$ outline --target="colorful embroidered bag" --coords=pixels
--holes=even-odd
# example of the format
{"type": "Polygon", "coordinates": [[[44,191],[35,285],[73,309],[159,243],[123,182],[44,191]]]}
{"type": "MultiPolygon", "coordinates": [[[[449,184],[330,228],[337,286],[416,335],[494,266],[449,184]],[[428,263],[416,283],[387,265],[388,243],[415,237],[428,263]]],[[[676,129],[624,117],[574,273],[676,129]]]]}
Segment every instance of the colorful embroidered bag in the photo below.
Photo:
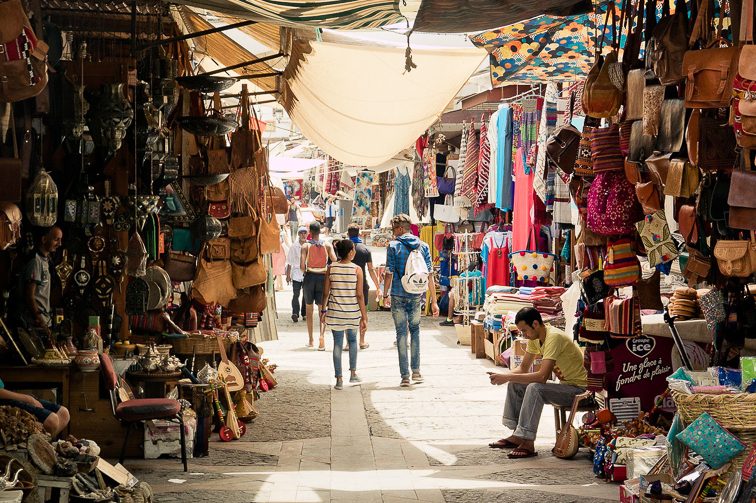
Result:
{"type": "Polygon", "coordinates": [[[672,239],[664,210],[659,210],[654,213],[645,216],[644,219],[636,224],[639,233],[644,247],[647,253],[650,266],[654,267],[657,265],[671,261],[679,255],[675,242],[672,239]]]}
{"type": "Polygon", "coordinates": [[[701,456],[711,468],[716,469],[722,466],[731,460],[745,449],[742,442],[719,424],[709,413],[704,412],[684,430],[677,435],[677,439],[701,456]]]}
{"type": "Polygon", "coordinates": [[[642,211],[635,195],[635,189],[627,180],[623,171],[612,171],[597,174],[591,185],[588,194],[586,222],[587,227],[594,233],[607,236],[632,234],[636,231],[634,223],[642,219],[642,211]]]}
{"type": "Polygon", "coordinates": [[[549,282],[549,277],[554,268],[555,254],[532,251],[517,251],[510,254],[510,260],[516,272],[518,280],[526,281],[527,280],[543,282],[549,282]]]}
{"type": "Polygon", "coordinates": [[[591,135],[591,146],[592,168],[594,173],[598,173],[608,171],[618,171],[624,169],[624,158],[620,146],[620,133],[618,124],[614,124],[606,128],[596,128],[591,135]]]}
{"type": "Polygon", "coordinates": [[[634,285],[640,278],[640,263],[632,247],[633,241],[627,238],[623,238],[609,243],[607,247],[607,254],[604,266],[604,281],[608,286],[617,287],[634,285]]]}

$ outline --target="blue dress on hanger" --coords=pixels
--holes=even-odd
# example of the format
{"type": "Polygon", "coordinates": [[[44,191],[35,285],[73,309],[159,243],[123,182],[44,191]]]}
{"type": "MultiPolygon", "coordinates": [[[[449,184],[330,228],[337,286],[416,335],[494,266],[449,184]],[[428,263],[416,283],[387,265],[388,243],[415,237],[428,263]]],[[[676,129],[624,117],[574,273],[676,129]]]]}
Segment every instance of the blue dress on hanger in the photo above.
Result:
{"type": "Polygon", "coordinates": [[[497,156],[497,184],[496,207],[505,211],[511,210],[513,206],[512,175],[512,154],[513,136],[512,119],[513,117],[512,110],[508,105],[504,105],[499,111],[497,122],[497,133],[498,137],[497,156]]]}
{"type": "Polygon", "coordinates": [[[411,179],[408,172],[403,173],[401,168],[397,168],[397,175],[395,181],[396,190],[395,191],[394,216],[401,214],[405,214],[409,215],[410,211],[409,204],[409,196],[411,185],[411,179]]]}

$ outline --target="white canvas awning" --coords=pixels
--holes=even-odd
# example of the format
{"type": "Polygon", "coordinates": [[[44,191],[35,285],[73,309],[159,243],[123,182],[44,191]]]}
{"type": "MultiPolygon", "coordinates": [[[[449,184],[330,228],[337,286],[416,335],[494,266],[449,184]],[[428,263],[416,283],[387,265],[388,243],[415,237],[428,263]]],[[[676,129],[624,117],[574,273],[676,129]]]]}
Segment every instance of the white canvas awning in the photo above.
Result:
{"type": "Polygon", "coordinates": [[[307,138],[332,157],[348,165],[373,167],[388,161],[399,152],[412,145],[425,130],[434,123],[487,55],[482,49],[418,49],[412,51],[412,58],[417,67],[405,73],[405,49],[393,47],[371,47],[312,41],[296,41],[294,45],[282,92],[283,103],[293,121],[307,138]]]}

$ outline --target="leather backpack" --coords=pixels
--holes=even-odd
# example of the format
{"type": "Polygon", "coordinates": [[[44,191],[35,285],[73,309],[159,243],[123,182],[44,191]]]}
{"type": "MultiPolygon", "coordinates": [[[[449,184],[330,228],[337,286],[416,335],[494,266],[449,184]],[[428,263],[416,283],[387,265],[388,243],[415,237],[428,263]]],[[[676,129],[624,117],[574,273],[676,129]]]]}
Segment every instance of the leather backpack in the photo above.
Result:
{"type": "Polygon", "coordinates": [[[684,54],[688,48],[688,41],[689,25],[687,8],[685,0],[678,0],[676,4],[675,15],[670,15],[668,2],[663,2],[662,17],[653,29],[651,38],[647,44],[646,59],[647,69],[652,71],[663,85],[674,85],[684,78],[682,70],[684,54]]]}
{"type": "Polygon", "coordinates": [[[0,102],[16,102],[39,95],[47,84],[47,57],[48,45],[43,41],[38,39],[31,26],[20,0],[8,0],[0,4],[0,42],[3,48],[0,57],[0,102]]]}
{"type": "Polygon", "coordinates": [[[608,118],[616,116],[624,102],[623,90],[614,83],[611,70],[618,65],[617,39],[619,38],[616,31],[616,15],[612,3],[611,8],[607,9],[601,41],[597,45],[596,57],[595,62],[586,79],[582,99],[582,106],[584,111],[589,117],[600,118],[608,118]],[[614,34],[613,38],[612,51],[604,57],[602,51],[606,36],[606,32],[609,26],[609,17],[611,13],[612,19],[611,27],[614,34]]]}

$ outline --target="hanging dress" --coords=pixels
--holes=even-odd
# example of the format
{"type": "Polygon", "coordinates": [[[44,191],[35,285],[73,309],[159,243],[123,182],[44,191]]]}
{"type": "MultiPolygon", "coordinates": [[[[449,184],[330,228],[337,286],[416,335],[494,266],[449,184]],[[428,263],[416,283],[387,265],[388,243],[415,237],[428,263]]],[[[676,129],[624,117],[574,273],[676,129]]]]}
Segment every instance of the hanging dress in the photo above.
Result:
{"type": "Polygon", "coordinates": [[[398,167],[396,174],[395,185],[396,189],[395,193],[394,214],[395,216],[401,214],[410,214],[409,201],[409,194],[411,186],[411,181],[408,170],[402,167],[398,167]]]}
{"type": "Polygon", "coordinates": [[[493,286],[506,286],[510,284],[510,262],[509,257],[510,249],[508,245],[508,237],[509,233],[501,232],[493,232],[486,236],[482,252],[483,261],[487,264],[486,269],[486,288],[493,286]]]}

